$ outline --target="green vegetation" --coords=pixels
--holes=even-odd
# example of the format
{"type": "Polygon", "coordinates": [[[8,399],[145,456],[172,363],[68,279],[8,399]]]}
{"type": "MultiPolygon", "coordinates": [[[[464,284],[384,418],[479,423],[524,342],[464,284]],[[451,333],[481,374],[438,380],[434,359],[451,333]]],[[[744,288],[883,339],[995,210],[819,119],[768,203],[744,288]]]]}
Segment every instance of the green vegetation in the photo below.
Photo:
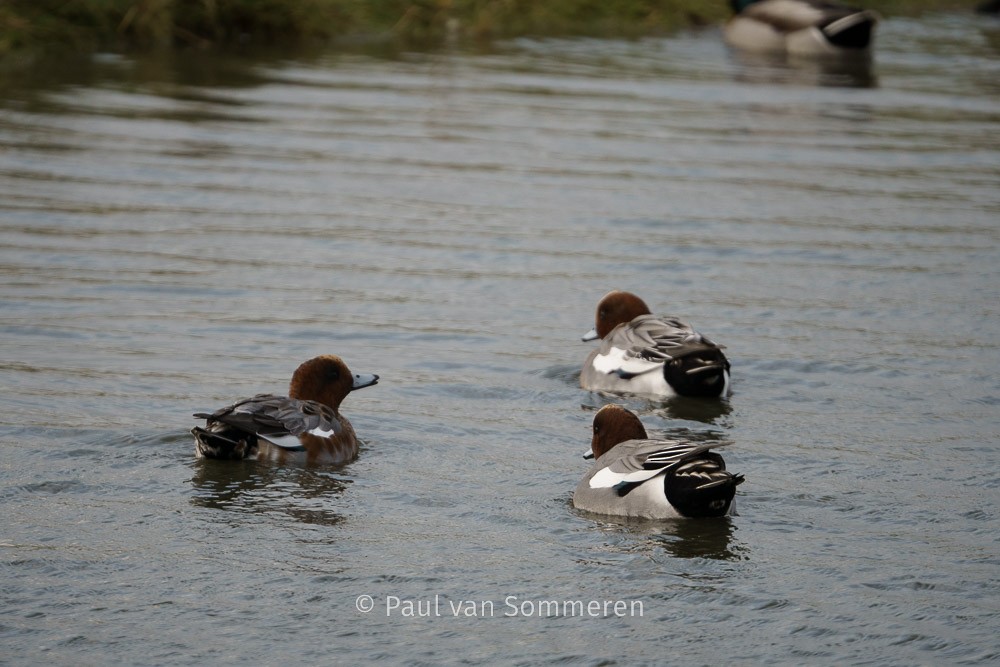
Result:
{"type": "MultiPolygon", "coordinates": [[[[633,36],[662,33],[683,27],[720,22],[729,14],[726,0],[0,0],[0,55],[37,50],[149,49],[183,46],[204,47],[221,44],[331,41],[341,39],[396,40],[432,44],[450,39],[479,40],[525,34],[566,35],[633,36]]],[[[970,10],[973,3],[950,0],[873,0],[859,3],[890,15],[930,9],[959,8],[970,10]]]]}

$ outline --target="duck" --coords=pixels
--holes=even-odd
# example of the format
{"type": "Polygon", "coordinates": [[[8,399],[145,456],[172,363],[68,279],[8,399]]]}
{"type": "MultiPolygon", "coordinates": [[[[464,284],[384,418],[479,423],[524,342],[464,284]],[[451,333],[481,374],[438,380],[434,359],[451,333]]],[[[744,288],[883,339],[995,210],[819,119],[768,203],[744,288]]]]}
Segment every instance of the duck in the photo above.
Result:
{"type": "Polygon", "coordinates": [[[744,475],[727,472],[723,456],[709,450],[721,445],[654,439],[650,439],[638,416],[620,405],[608,404],[601,408],[594,416],[591,450],[585,457],[595,459],[593,466],[575,488],[572,500],[574,508],[598,514],[658,520],[666,519],[722,517],[733,513],[736,488],[744,481],[744,475]]]}
{"type": "Polygon", "coordinates": [[[640,394],[663,398],[678,396],[701,397],[727,397],[730,391],[730,363],[722,351],[725,347],[715,343],[696,331],[687,323],[676,317],[653,315],[644,301],[631,292],[613,290],[601,298],[596,310],[595,327],[581,338],[585,342],[600,339],[602,344],[588,355],[581,372],[580,381],[582,388],[594,391],[640,394]]]}
{"type": "Polygon", "coordinates": [[[869,54],[879,16],[875,11],[851,7],[825,0],[729,0],[734,15],[724,27],[724,38],[731,46],[748,51],[779,52],[801,56],[840,56],[869,54]]]}
{"type": "Polygon", "coordinates": [[[195,413],[194,418],[206,420],[206,425],[192,428],[198,458],[241,460],[267,460],[278,463],[345,464],[358,457],[359,443],[352,425],[339,411],[340,404],[350,392],[377,384],[380,376],[373,374],[353,374],[342,359],[335,355],[322,355],[304,362],[293,372],[287,396],[263,393],[237,401],[212,413],[195,413]]]}

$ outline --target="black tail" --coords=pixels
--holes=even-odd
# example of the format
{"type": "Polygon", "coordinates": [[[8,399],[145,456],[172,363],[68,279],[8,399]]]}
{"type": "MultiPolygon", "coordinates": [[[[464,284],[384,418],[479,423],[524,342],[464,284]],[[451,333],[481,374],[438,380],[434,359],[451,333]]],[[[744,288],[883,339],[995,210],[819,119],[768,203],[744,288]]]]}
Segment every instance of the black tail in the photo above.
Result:
{"type": "Polygon", "coordinates": [[[234,460],[241,460],[255,456],[258,449],[257,437],[232,429],[225,429],[218,431],[213,431],[198,427],[193,427],[191,432],[195,439],[197,453],[207,458],[234,460]]]}
{"type": "Polygon", "coordinates": [[[709,397],[720,396],[726,388],[726,379],[725,374],[729,372],[730,364],[720,349],[706,349],[673,359],[664,365],[664,375],[668,384],[680,395],[694,397],[709,397]]]}
{"type": "Polygon", "coordinates": [[[874,13],[866,11],[861,11],[841,18],[836,19],[822,26],[821,29],[829,42],[835,46],[847,49],[866,49],[870,45],[874,28],[878,20],[874,13]]]}
{"type": "Polygon", "coordinates": [[[725,516],[729,511],[738,485],[745,480],[741,474],[733,474],[726,471],[724,462],[721,456],[713,452],[707,452],[684,463],[668,473],[664,478],[664,490],[668,501],[684,516],[695,518],[725,516]]]}

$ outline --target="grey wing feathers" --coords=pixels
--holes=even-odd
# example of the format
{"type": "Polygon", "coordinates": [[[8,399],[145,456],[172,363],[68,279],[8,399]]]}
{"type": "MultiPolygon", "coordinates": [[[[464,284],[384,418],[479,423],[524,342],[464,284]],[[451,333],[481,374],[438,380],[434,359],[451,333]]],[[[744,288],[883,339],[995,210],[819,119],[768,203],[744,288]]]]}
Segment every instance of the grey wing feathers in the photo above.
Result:
{"type": "Polygon", "coordinates": [[[667,317],[643,316],[632,321],[623,333],[626,337],[628,355],[659,362],[686,356],[692,353],[723,348],[694,330],[688,324],[677,318],[667,317]]]}
{"type": "Polygon", "coordinates": [[[290,434],[297,435],[320,427],[326,430],[332,430],[336,418],[332,410],[326,406],[312,401],[304,401],[287,397],[268,394],[260,394],[251,398],[245,399],[210,414],[197,412],[194,417],[207,419],[209,426],[214,422],[222,423],[248,433],[273,436],[290,434]]]}
{"type": "MultiPolygon", "coordinates": [[[[701,444],[682,442],[670,444],[662,441],[648,440],[629,442],[629,451],[607,465],[615,473],[626,474],[643,470],[650,471],[654,470],[660,471],[674,467],[691,458],[717,447],[724,446],[724,443],[701,444]]],[[[612,449],[609,453],[614,452],[617,447],[612,449]]]]}

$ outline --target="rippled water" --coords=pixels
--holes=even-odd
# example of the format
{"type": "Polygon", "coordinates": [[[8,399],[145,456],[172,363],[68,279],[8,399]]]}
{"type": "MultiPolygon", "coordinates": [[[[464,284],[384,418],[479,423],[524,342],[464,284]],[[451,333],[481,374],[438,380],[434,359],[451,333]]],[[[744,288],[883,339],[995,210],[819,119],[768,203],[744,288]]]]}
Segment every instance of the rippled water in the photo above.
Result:
{"type": "Polygon", "coordinates": [[[998,288],[1000,24],[957,14],[885,22],[874,68],[842,72],[727,53],[716,30],[642,41],[523,40],[480,53],[328,54],[286,58],[178,56],[174,60],[101,57],[6,80],[0,110],[2,485],[0,660],[12,664],[331,664],[340,662],[634,664],[989,664],[1000,658],[998,288]],[[715,522],[623,523],[577,513],[568,498],[582,473],[593,411],[609,399],[625,402],[657,433],[724,441],[729,468],[746,474],[734,518],[715,522]],[[283,391],[297,363],[319,353],[340,353],[355,371],[380,373],[381,384],[348,397],[343,409],[367,444],[358,461],[340,469],[202,462],[193,458],[189,415],[259,391],[283,391]],[[596,300],[611,288],[632,289],[661,311],[680,314],[729,347],[735,393],[729,403],[613,399],[581,391],[576,381],[596,300]],[[629,604],[624,608],[543,608],[546,600],[629,604]],[[370,613],[356,609],[361,595],[372,595],[370,613]]]}

